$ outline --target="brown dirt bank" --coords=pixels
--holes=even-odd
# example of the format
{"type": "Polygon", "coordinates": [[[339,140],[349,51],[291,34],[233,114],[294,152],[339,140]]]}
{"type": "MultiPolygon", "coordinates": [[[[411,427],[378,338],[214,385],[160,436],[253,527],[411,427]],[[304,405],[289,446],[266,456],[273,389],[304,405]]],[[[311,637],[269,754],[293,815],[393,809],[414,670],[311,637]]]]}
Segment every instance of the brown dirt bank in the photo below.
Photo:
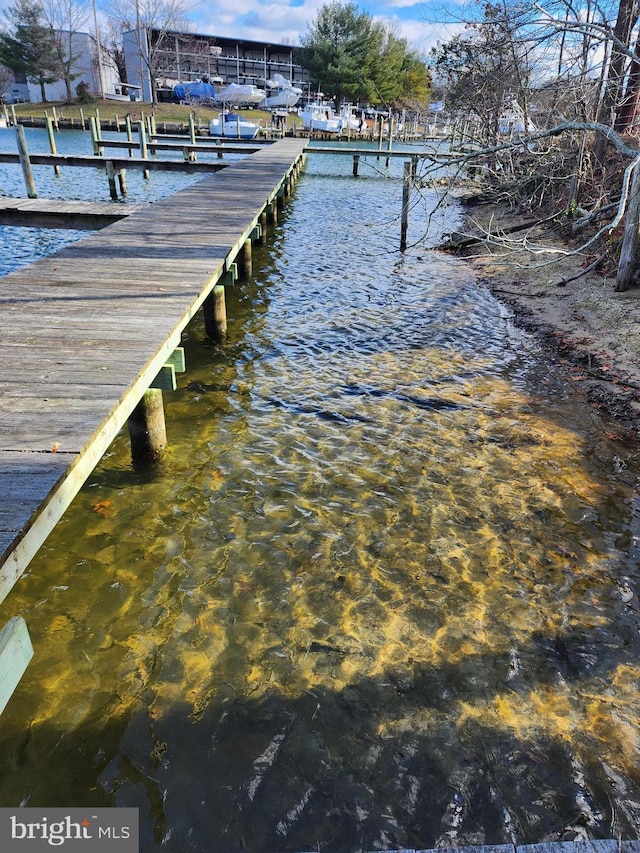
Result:
{"type": "MultiPolygon", "coordinates": [[[[568,379],[574,383],[592,405],[612,416],[616,423],[616,433],[622,438],[640,438],[640,288],[636,287],[624,293],[615,293],[615,270],[591,272],[564,284],[560,283],[581,273],[597,257],[598,249],[575,255],[561,254],[571,250],[571,238],[563,235],[557,224],[548,222],[506,236],[508,248],[490,239],[457,251],[471,264],[478,278],[502,302],[511,306],[516,324],[535,334],[566,372],[568,379]]],[[[495,236],[533,217],[512,213],[507,206],[467,203],[465,235],[481,234],[488,229],[495,236]]]]}

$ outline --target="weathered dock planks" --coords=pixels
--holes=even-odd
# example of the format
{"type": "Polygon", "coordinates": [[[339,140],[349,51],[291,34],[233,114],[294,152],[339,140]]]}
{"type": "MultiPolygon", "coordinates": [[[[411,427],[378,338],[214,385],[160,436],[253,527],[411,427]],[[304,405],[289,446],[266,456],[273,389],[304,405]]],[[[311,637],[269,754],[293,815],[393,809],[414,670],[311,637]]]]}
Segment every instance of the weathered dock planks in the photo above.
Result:
{"type": "Polygon", "coordinates": [[[275,201],[303,159],[306,140],[284,138],[160,202],[150,205],[61,251],[0,279],[0,320],[5,346],[0,392],[0,602],[6,596],[180,342],[180,334],[218,282],[224,279],[236,255],[255,232],[261,216],[275,201]]]}
{"type": "Polygon", "coordinates": [[[96,230],[107,226],[143,208],[143,204],[117,204],[106,202],[62,201],[47,199],[7,198],[0,198],[0,224],[5,225],[82,230],[96,230]]]}

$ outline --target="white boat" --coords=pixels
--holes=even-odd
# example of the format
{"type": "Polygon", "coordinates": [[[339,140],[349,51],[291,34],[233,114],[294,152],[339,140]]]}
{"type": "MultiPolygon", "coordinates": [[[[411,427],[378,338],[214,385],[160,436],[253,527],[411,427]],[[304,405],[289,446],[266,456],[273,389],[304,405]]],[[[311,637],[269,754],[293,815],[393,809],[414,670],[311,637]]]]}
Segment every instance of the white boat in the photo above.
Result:
{"type": "Polygon", "coordinates": [[[325,102],[317,101],[313,101],[298,109],[298,113],[303,122],[304,129],[313,130],[331,133],[338,133],[339,129],[339,118],[336,114],[332,106],[325,102]]]}
{"type": "Polygon", "coordinates": [[[210,136],[217,137],[244,139],[254,139],[260,128],[259,124],[249,121],[239,114],[231,113],[222,113],[210,121],[209,130],[210,136]]]}
{"type": "Polygon", "coordinates": [[[291,82],[276,72],[272,79],[266,80],[267,94],[262,105],[267,109],[288,109],[294,107],[299,100],[302,94],[302,90],[298,87],[292,86],[291,82]]]}
{"type": "Polygon", "coordinates": [[[315,101],[308,104],[297,111],[302,120],[304,128],[321,132],[341,134],[347,132],[358,132],[366,128],[366,123],[355,114],[355,106],[348,104],[342,104],[340,112],[336,113],[332,106],[324,102],[315,101]]]}
{"type": "Polygon", "coordinates": [[[225,104],[237,107],[243,105],[252,106],[256,106],[264,100],[266,94],[264,90],[252,85],[231,83],[225,88],[216,92],[213,97],[214,103],[225,104]]]}

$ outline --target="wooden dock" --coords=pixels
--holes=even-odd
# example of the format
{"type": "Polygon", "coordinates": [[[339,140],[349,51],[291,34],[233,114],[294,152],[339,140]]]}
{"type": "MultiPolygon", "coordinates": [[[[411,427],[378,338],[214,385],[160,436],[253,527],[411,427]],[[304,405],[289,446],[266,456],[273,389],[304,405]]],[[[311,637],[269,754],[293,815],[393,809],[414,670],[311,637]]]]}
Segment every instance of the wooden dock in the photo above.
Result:
{"type": "Polygon", "coordinates": [[[269,211],[276,211],[279,200],[286,195],[304,159],[307,140],[287,138],[272,144],[162,201],[157,202],[51,256],[2,278],[0,286],[0,311],[4,348],[3,371],[0,381],[0,602],[6,597],[86,479],[180,343],[180,334],[214,288],[233,279],[235,257],[245,249],[269,211]]]}
{"type": "Polygon", "coordinates": [[[45,199],[11,198],[0,198],[0,225],[23,226],[39,228],[55,228],[81,230],[99,230],[142,209],[147,205],[101,202],[64,201],[45,199]]]}

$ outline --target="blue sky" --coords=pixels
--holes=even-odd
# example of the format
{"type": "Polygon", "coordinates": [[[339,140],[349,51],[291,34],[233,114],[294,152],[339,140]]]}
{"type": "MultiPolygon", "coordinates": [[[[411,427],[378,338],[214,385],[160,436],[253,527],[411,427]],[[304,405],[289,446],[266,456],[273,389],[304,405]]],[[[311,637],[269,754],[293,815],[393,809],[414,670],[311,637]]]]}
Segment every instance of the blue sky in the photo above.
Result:
{"type": "MultiPolygon", "coordinates": [[[[313,21],[324,0],[247,0],[218,0],[214,3],[209,0],[193,1],[190,16],[198,32],[251,39],[298,44],[300,35],[305,33],[309,22],[313,21]]],[[[461,28],[454,23],[455,10],[449,17],[450,25],[442,24],[444,3],[439,0],[369,0],[365,2],[355,2],[357,6],[377,19],[382,19],[394,25],[398,34],[407,39],[411,47],[425,54],[439,40],[445,40],[461,28]]]]}

